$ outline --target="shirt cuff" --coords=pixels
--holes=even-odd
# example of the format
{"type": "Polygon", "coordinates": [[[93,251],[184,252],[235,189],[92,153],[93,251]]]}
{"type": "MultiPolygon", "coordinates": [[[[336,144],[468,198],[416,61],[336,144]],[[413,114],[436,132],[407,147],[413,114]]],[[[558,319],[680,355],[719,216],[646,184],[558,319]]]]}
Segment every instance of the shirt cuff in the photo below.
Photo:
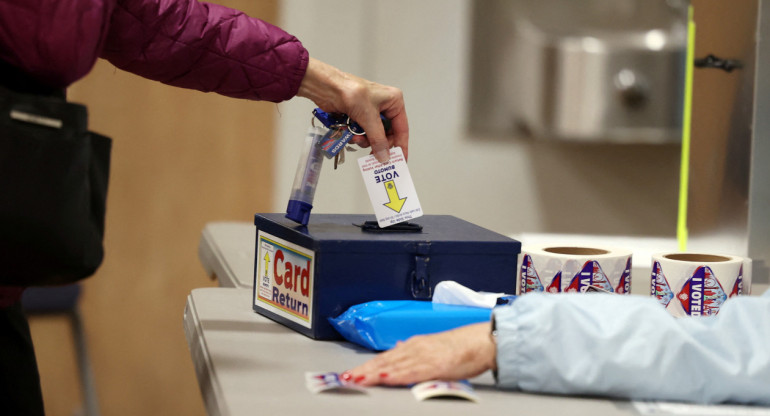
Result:
{"type": "Polygon", "coordinates": [[[518,352],[520,349],[522,334],[519,327],[518,318],[515,308],[512,306],[494,308],[492,316],[492,330],[495,334],[496,348],[496,361],[497,369],[494,374],[497,385],[501,388],[514,389],[518,389],[518,383],[519,377],[516,375],[521,367],[521,362],[522,358],[518,352]]]}

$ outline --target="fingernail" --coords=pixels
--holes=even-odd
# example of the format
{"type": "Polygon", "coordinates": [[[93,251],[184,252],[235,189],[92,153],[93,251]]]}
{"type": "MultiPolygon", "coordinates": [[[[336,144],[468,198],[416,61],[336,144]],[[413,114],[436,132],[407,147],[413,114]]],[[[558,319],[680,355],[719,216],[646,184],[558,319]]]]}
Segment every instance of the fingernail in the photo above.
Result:
{"type": "Polygon", "coordinates": [[[388,163],[390,158],[389,151],[386,149],[382,149],[384,150],[379,150],[375,152],[375,156],[378,161],[383,164],[388,163]]]}
{"type": "Polygon", "coordinates": [[[383,379],[388,377],[388,373],[384,372],[382,373],[380,373],[379,376],[380,378],[384,378],[383,379]]]}
{"type": "Polygon", "coordinates": [[[365,378],[365,376],[363,375],[361,375],[357,377],[353,380],[354,382],[355,383],[361,383],[365,378]]]}
{"type": "Polygon", "coordinates": [[[352,374],[348,371],[346,371],[341,374],[340,378],[345,381],[350,381],[352,378],[352,374]]]}

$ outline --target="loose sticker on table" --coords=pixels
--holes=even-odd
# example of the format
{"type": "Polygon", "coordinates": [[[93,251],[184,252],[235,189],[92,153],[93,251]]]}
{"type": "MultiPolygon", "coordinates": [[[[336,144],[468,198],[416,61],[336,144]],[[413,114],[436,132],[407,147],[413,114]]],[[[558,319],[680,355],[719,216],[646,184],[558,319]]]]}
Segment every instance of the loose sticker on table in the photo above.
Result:
{"type": "Polygon", "coordinates": [[[366,393],[366,389],[362,386],[350,381],[343,380],[338,372],[305,372],[306,387],[314,394],[325,392],[348,393],[366,393]]]}
{"type": "Polygon", "coordinates": [[[385,164],[379,163],[375,157],[371,155],[358,159],[359,165],[379,226],[383,228],[395,224],[419,217],[423,215],[416,191],[401,148],[396,146],[390,150],[390,161],[385,164]]]}
{"type": "Polygon", "coordinates": [[[311,329],[313,302],[312,294],[314,277],[314,252],[310,250],[259,230],[257,240],[257,250],[256,257],[258,262],[255,272],[257,277],[255,283],[256,287],[255,305],[311,329]]]}
{"type": "Polygon", "coordinates": [[[446,398],[453,399],[463,399],[478,403],[479,398],[468,381],[446,381],[434,380],[420,383],[414,386],[411,390],[416,399],[419,401],[430,399],[446,398]]]}

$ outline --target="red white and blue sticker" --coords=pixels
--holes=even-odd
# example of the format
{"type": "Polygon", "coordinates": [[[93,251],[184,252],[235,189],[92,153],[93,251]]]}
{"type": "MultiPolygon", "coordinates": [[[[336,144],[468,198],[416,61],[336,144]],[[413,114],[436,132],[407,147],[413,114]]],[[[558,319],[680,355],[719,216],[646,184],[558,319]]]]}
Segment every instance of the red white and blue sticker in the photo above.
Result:
{"type": "Polygon", "coordinates": [[[552,293],[557,293],[561,292],[562,272],[561,270],[557,272],[557,273],[552,280],[548,286],[546,290],[547,292],[552,293]]]}
{"type": "Polygon", "coordinates": [[[716,315],[724,302],[727,298],[727,295],[719,282],[714,275],[710,267],[706,266],[699,266],[691,276],[686,281],[682,288],[677,295],[677,298],[681,304],[686,314],[693,316],[705,316],[716,315]]]}
{"type": "Polygon", "coordinates": [[[333,372],[306,372],[305,375],[306,386],[311,392],[315,394],[323,392],[331,392],[348,393],[352,392],[359,393],[366,393],[366,389],[363,387],[353,382],[342,379],[339,373],[333,372]]]}
{"type": "Polygon", "coordinates": [[[730,297],[738,296],[743,294],[743,266],[741,265],[738,276],[735,282],[734,283],[733,288],[729,296],[730,297]]]}
{"type": "Polygon", "coordinates": [[[627,260],[626,265],[617,286],[615,288],[615,293],[620,294],[629,294],[631,289],[631,260],[630,256],[627,260]]]}
{"type": "Polygon", "coordinates": [[[585,262],[580,272],[574,276],[566,290],[566,292],[585,292],[589,286],[594,286],[605,292],[613,292],[613,287],[606,275],[603,271],[598,261],[590,260],[585,262]]]}
{"type": "Polygon", "coordinates": [[[541,292],[544,288],[542,283],[534,266],[531,256],[525,253],[520,270],[521,288],[521,294],[532,292],[541,292]]]}
{"type": "Polygon", "coordinates": [[[455,381],[430,380],[414,385],[411,390],[414,396],[418,401],[422,401],[430,399],[465,399],[474,402],[479,402],[479,397],[467,380],[455,381]]]}
{"type": "Polygon", "coordinates": [[[674,295],[672,290],[662,270],[660,263],[661,262],[655,261],[653,266],[651,278],[651,295],[657,298],[664,307],[667,307],[674,295]]]}

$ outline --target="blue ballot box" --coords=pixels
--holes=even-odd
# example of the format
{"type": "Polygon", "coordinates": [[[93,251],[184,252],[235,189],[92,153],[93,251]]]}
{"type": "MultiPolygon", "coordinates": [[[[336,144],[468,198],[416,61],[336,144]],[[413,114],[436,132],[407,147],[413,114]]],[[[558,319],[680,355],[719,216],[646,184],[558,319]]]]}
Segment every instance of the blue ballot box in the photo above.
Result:
{"type": "Polygon", "coordinates": [[[520,242],[455,217],[446,215],[425,215],[412,222],[422,228],[394,231],[390,228],[369,230],[361,225],[374,217],[367,215],[314,214],[307,226],[302,226],[277,213],[255,215],[256,239],[253,307],[255,311],[314,339],[341,339],[339,335],[327,321],[328,317],[336,317],[353,305],[374,300],[390,300],[431,299],[432,292],[439,281],[452,280],[477,291],[515,293],[517,257],[521,249],[520,242]]]}

